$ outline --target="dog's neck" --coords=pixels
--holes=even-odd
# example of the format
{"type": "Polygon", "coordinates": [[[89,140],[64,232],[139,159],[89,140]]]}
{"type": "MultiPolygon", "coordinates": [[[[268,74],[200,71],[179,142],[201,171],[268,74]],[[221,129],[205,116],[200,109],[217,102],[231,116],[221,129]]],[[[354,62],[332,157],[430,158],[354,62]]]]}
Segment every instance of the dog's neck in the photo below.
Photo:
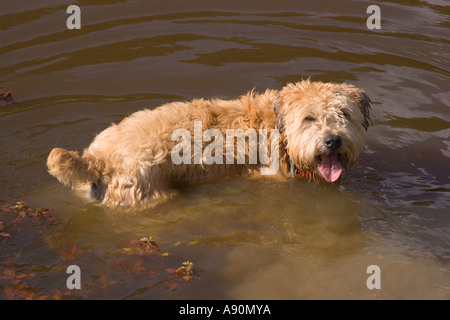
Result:
{"type": "Polygon", "coordinates": [[[275,119],[275,129],[278,129],[280,133],[280,153],[282,161],[285,164],[280,163],[281,167],[285,166],[284,167],[284,171],[286,175],[288,171],[290,177],[293,178],[298,177],[302,177],[310,179],[312,178],[312,173],[308,170],[300,170],[293,162],[290,158],[287,149],[288,140],[284,134],[283,121],[279,114],[280,109],[279,108],[279,99],[278,97],[273,101],[272,106],[273,110],[275,119]]]}
{"type": "Polygon", "coordinates": [[[293,177],[295,176],[296,168],[292,161],[291,161],[289,156],[287,152],[287,140],[284,134],[284,130],[282,120],[279,114],[280,109],[279,108],[279,99],[277,96],[272,103],[272,108],[274,113],[275,123],[274,122],[275,129],[279,130],[280,136],[279,142],[280,146],[279,151],[280,149],[280,166],[282,170],[285,175],[289,173],[289,176],[293,177]]]}

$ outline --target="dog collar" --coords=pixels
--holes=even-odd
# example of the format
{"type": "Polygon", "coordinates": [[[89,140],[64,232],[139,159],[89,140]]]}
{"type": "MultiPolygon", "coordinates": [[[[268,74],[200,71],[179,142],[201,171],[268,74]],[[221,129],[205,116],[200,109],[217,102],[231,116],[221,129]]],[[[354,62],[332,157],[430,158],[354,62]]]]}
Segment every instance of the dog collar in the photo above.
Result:
{"type": "MultiPolygon", "coordinates": [[[[311,178],[312,174],[308,171],[304,172],[299,170],[291,160],[290,163],[290,177],[294,178],[297,174],[300,177],[305,177],[309,179],[311,178]]],[[[272,105],[275,117],[275,128],[280,130],[279,126],[278,111],[278,97],[273,103],[273,105],[272,105]]],[[[286,148],[287,142],[286,140],[285,144],[285,148],[286,148]]]]}
{"type": "Polygon", "coordinates": [[[293,162],[291,160],[290,162],[290,175],[293,179],[294,176],[295,178],[296,168],[293,162]]]}
{"type": "Polygon", "coordinates": [[[304,172],[299,170],[291,160],[290,162],[290,177],[295,178],[296,176],[297,175],[301,177],[305,177],[309,179],[311,178],[311,172],[308,171],[304,172]]]}

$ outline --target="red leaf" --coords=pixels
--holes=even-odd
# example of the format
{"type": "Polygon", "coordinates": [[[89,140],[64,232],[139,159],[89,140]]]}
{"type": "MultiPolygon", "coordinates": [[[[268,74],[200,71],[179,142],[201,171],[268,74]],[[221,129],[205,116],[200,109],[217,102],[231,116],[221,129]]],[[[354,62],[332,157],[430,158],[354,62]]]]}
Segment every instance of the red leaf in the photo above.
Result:
{"type": "Polygon", "coordinates": [[[68,260],[72,260],[77,256],[83,253],[86,250],[82,250],[78,248],[77,244],[73,244],[73,245],[70,250],[65,251],[63,250],[59,250],[63,259],[68,260]]]}
{"type": "Polygon", "coordinates": [[[177,270],[176,269],[166,268],[166,270],[168,273],[175,274],[177,273],[177,270]]]}

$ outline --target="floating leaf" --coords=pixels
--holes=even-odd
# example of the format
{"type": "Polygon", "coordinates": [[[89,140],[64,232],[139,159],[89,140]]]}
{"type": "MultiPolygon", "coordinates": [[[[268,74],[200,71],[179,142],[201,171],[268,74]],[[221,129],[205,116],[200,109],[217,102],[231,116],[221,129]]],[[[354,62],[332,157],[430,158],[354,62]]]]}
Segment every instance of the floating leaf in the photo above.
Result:
{"type": "Polygon", "coordinates": [[[182,266],[177,269],[176,272],[183,280],[187,282],[191,280],[193,277],[193,269],[194,265],[192,262],[188,261],[182,263],[182,266]]]}
{"type": "Polygon", "coordinates": [[[71,248],[72,249],[66,250],[68,251],[60,250],[59,250],[63,259],[68,260],[72,260],[77,256],[83,253],[85,250],[80,250],[77,244],[73,244],[71,248]]]}
{"type": "Polygon", "coordinates": [[[167,287],[169,290],[173,290],[177,288],[178,286],[179,288],[179,284],[172,282],[173,283],[169,283],[167,286],[167,287]]]}
{"type": "Polygon", "coordinates": [[[29,228],[23,225],[18,226],[22,221],[31,217],[34,219],[44,219],[49,222],[53,224],[56,220],[50,213],[51,209],[47,208],[43,208],[35,210],[29,206],[23,201],[19,201],[14,205],[8,202],[3,205],[0,209],[0,213],[7,213],[7,215],[4,215],[5,219],[8,219],[8,224],[12,223],[13,225],[10,232],[6,233],[4,232],[5,224],[3,221],[0,221],[0,237],[11,237],[12,231],[16,231],[17,232],[22,231],[23,228],[29,228]],[[16,218],[11,221],[10,218],[16,218]]]}
{"type": "Polygon", "coordinates": [[[4,92],[0,87],[0,100],[6,101],[8,105],[13,102],[13,92],[11,90],[4,92]]]}
{"type": "Polygon", "coordinates": [[[138,244],[140,248],[136,250],[138,251],[131,249],[133,248],[127,248],[133,250],[134,253],[149,253],[151,254],[160,251],[160,249],[158,245],[151,235],[150,237],[144,237],[139,240],[133,240],[127,241],[131,244],[138,244]]]}
{"type": "Polygon", "coordinates": [[[28,207],[25,203],[24,201],[18,201],[16,204],[16,206],[11,207],[14,208],[18,209],[19,212],[22,211],[26,210],[28,207]]]}
{"type": "Polygon", "coordinates": [[[166,272],[173,274],[177,273],[177,269],[167,268],[166,267],[166,272]]]}
{"type": "Polygon", "coordinates": [[[185,266],[191,266],[192,265],[193,267],[193,263],[189,262],[191,261],[188,261],[181,263],[185,266]]]}
{"type": "Polygon", "coordinates": [[[31,211],[29,214],[34,217],[40,219],[47,219],[48,222],[54,223],[56,219],[51,215],[51,209],[47,208],[39,208],[34,211],[31,211]]]}

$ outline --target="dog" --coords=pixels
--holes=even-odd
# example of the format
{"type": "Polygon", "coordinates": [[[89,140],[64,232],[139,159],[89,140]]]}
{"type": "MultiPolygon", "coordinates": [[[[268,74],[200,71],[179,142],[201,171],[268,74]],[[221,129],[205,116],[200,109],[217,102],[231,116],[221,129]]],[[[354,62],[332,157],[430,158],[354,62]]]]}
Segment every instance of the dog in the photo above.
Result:
{"type": "MultiPolygon", "coordinates": [[[[358,163],[367,130],[372,122],[370,116],[370,99],[363,90],[349,84],[326,83],[303,80],[296,83],[289,83],[280,90],[267,89],[263,94],[252,91],[234,100],[210,99],[197,99],[187,102],[174,102],[165,104],[152,110],[147,109],[134,113],[117,124],[113,124],[95,137],[90,146],[80,155],[76,152],[54,147],[47,160],[48,171],[62,183],[82,192],[89,199],[110,207],[123,207],[134,208],[148,205],[171,196],[173,187],[180,183],[191,182],[241,174],[254,174],[268,167],[268,162],[262,161],[264,155],[255,161],[248,145],[240,149],[244,156],[237,157],[238,146],[231,146],[232,156],[238,163],[230,162],[229,154],[220,153],[219,146],[226,148],[234,143],[234,138],[225,140],[219,136],[236,129],[241,135],[250,130],[260,130],[261,137],[268,131],[279,133],[265,140],[279,148],[271,150],[271,166],[275,164],[276,173],[272,176],[284,179],[291,177],[330,183],[334,183],[340,179],[343,170],[358,163]],[[215,140],[209,145],[204,141],[190,138],[187,133],[194,136],[200,132],[200,138],[206,138],[205,130],[213,130],[215,140]],[[212,162],[201,152],[205,152],[218,161],[212,162]],[[173,134],[178,130],[183,130],[179,136],[173,134]],[[182,163],[173,160],[186,159],[182,163]],[[194,148],[194,153],[187,153],[194,148]],[[214,151],[210,146],[214,143],[214,151]]],[[[263,139],[256,146],[261,147],[263,139]]]]}

